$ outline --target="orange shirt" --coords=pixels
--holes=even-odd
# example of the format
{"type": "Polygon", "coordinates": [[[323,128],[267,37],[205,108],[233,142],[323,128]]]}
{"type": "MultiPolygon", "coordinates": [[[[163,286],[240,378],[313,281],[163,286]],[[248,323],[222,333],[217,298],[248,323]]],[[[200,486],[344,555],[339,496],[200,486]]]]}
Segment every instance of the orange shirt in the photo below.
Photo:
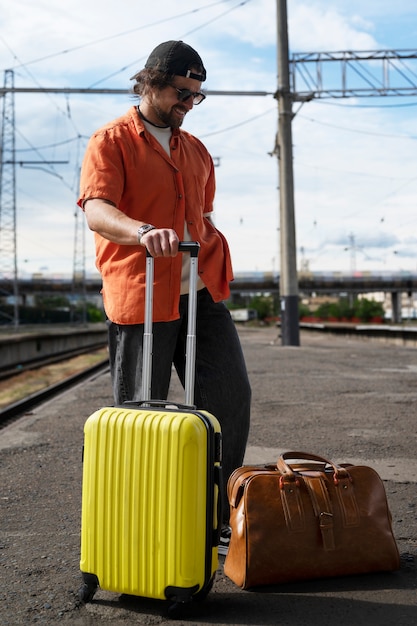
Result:
{"type": "MultiPolygon", "coordinates": [[[[203,215],[212,212],[215,189],[214,165],[206,148],[197,138],[183,130],[174,129],[170,140],[171,158],[155,138],[146,130],[134,106],[127,113],[95,132],[88,144],[81,171],[79,207],[89,198],[99,198],[109,200],[130,217],[155,226],[174,229],[181,241],[186,221],[191,238],[200,243],[199,264],[199,275],[216,302],[227,299],[230,293],[229,283],[233,278],[229,247],[224,237],[203,215]]],[[[143,246],[130,246],[115,244],[95,233],[96,265],[102,276],[104,308],[109,319],[118,324],[144,323],[145,263],[146,250],[143,246]]],[[[182,264],[181,253],[174,258],[157,258],[155,262],[154,321],[169,321],[179,318],[178,310],[182,264]]]]}

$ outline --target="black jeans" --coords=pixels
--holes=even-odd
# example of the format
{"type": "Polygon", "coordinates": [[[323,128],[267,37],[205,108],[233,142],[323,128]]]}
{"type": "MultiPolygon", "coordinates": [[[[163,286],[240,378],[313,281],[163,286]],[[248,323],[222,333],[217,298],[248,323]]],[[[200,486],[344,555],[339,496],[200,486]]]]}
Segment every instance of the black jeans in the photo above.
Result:
{"type": "MultiPolygon", "coordinates": [[[[224,488],[223,499],[224,521],[228,521],[229,509],[226,493],[227,480],[234,469],[242,465],[248,437],[250,416],[251,390],[239,337],[229,312],[223,303],[214,303],[208,291],[204,289],[197,293],[195,405],[213,414],[219,421],[222,429],[223,449],[224,488]]],[[[142,357],[143,325],[119,325],[109,322],[109,348],[114,400],[117,405],[127,400],[141,400],[142,357]]],[[[180,319],[170,322],[161,322],[153,324],[152,399],[167,400],[173,363],[183,386],[185,373],[185,350],[187,330],[188,296],[180,296],[180,319]]]]}

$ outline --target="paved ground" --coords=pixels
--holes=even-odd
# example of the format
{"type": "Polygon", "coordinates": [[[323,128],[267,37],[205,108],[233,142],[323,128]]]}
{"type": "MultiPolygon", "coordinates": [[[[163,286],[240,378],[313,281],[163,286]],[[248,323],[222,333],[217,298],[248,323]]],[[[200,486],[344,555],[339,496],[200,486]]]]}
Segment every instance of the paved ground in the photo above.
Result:
{"type": "MultiPolygon", "coordinates": [[[[44,405],[23,419],[0,432],[0,496],[1,626],[16,626],[34,623],[92,626],[107,624],[210,624],[310,626],[354,626],[365,623],[371,626],[417,625],[417,510],[416,403],[417,349],[302,332],[300,347],[282,347],[275,328],[243,329],[241,335],[253,389],[253,411],[247,462],[272,462],[282,450],[307,450],[339,462],[359,462],[374,466],[383,478],[393,517],[394,531],[402,558],[400,571],[388,574],[369,575],[280,586],[267,592],[243,592],[218,570],[213,590],[205,602],[180,621],[170,622],[161,603],[98,591],[92,604],[79,606],[77,592],[80,583],[79,548],[83,428],[84,421],[96,408],[111,403],[109,375],[103,375],[44,405]]],[[[178,398],[178,386],[174,383],[172,395],[178,398]]]]}

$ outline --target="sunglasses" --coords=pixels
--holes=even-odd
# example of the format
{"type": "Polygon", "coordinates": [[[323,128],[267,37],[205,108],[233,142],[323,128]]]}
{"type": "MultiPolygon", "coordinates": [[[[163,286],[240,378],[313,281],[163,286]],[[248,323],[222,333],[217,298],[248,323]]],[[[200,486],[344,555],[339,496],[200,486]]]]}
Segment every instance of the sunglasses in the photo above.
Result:
{"type": "Polygon", "coordinates": [[[184,102],[191,97],[193,98],[193,105],[197,105],[201,103],[206,97],[203,93],[199,92],[193,92],[186,88],[181,89],[174,86],[175,85],[169,85],[177,91],[177,97],[180,102],[184,102]]]}

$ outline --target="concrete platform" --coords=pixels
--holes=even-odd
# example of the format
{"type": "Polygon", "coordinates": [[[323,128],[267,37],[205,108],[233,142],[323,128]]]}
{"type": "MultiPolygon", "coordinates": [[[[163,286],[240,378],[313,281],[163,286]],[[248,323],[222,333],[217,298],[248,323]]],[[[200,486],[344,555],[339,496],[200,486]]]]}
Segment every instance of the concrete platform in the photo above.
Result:
{"type": "MultiPolygon", "coordinates": [[[[415,348],[301,331],[300,347],[281,347],[277,328],[241,328],[240,332],[253,390],[252,424],[246,458],[247,463],[274,462],[281,451],[304,450],[318,454],[336,462],[358,462],[373,466],[383,478],[393,518],[393,527],[401,555],[401,569],[397,572],[285,585],[263,592],[245,592],[236,587],[219,569],[212,592],[201,606],[194,606],[185,619],[171,624],[221,624],[307,626],[355,626],[359,624],[378,626],[417,624],[417,453],[417,352],[415,348]]],[[[105,373],[37,409],[31,414],[0,432],[0,554],[2,578],[0,592],[2,626],[17,626],[32,623],[93,626],[107,624],[170,624],[161,603],[106,592],[99,590],[91,604],[79,606],[76,596],[80,582],[79,549],[83,430],[84,421],[96,408],[112,403],[109,375],[105,373]]],[[[174,378],[171,393],[172,400],[183,398],[178,383],[174,378]]]]}

